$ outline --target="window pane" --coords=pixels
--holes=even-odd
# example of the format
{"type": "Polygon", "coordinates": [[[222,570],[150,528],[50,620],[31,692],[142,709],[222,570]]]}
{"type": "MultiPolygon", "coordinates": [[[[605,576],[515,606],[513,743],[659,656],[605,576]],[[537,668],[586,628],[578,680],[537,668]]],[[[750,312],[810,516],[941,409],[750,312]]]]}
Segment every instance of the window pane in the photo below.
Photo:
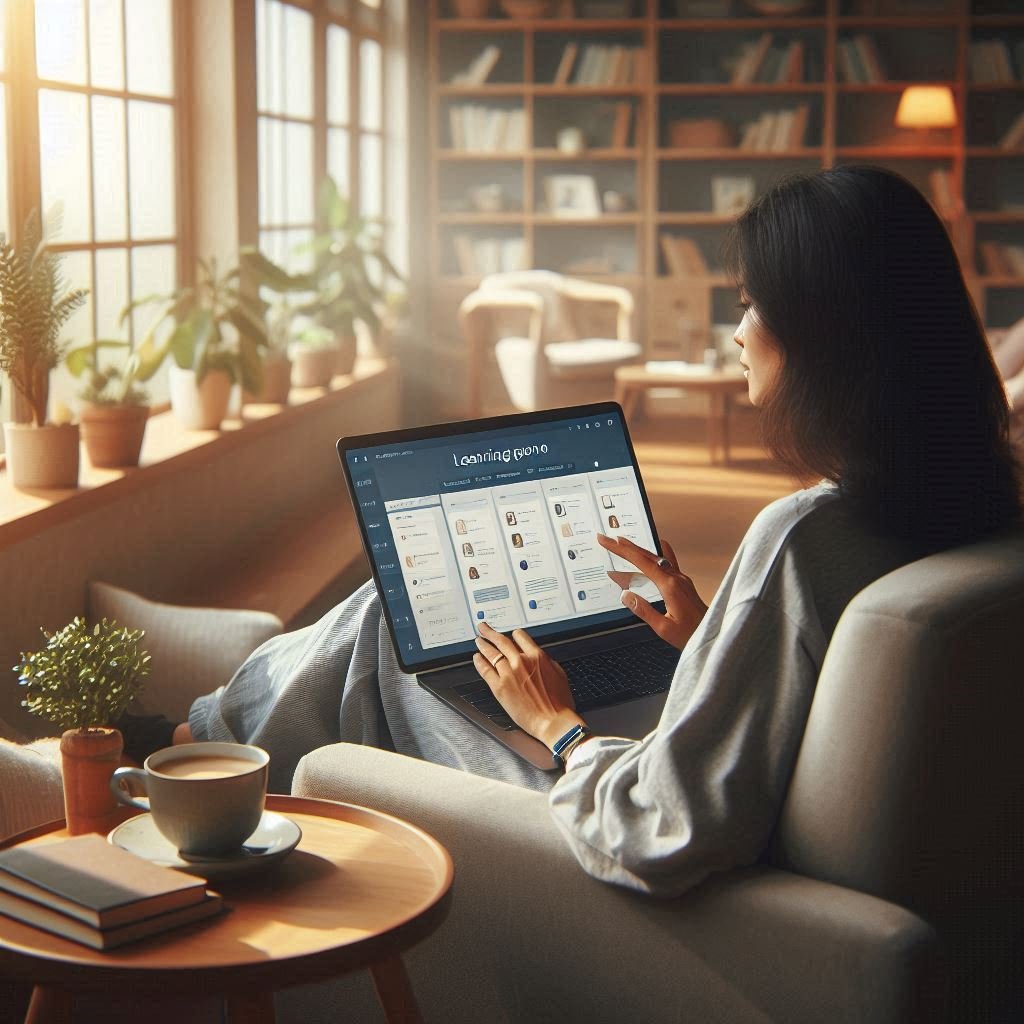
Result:
{"type": "Polygon", "coordinates": [[[39,78],[82,85],[86,83],[85,19],[83,0],[36,0],[35,13],[36,56],[39,78]]]}
{"type": "Polygon", "coordinates": [[[169,0],[127,0],[125,12],[126,18],[128,90],[134,92],[169,97],[173,94],[172,43],[173,38],[169,0]]]}
{"type": "Polygon", "coordinates": [[[262,80],[260,108],[269,113],[283,113],[284,105],[284,75],[282,63],[282,41],[284,29],[284,11],[278,0],[266,0],[261,6],[263,13],[262,21],[263,33],[262,38],[258,43],[258,55],[262,53],[258,66],[258,78],[262,80]]]}
{"type": "Polygon", "coordinates": [[[372,130],[380,130],[382,126],[382,79],[381,46],[376,40],[364,39],[360,47],[360,113],[361,127],[372,130]]]}
{"type": "Polygon", "coordinates": [[[381,140],[379,136],[363,135],[360,140],[359,182],[360,186],[359,204],[361,213],[366,216],[381,216],[383,212],[383,168],[381,140]]]}
{"type": "Polygon", "coordinates": [[[257,82],[257,111],[265,111],[269,108],[268,93],[268,81],[269,63],[267,25],[268,21],[267,0],[257,0],[256,9],[257,82]]]}
{"type": "Polygon", "coordinates": [[[86,96],[51,90],[39,90],[40,165],[43,209],[48,212],[55,202],[63,203],[63,225],[60,234],[60,242],[88,242],[91,238],[89,159],[89,123],[86,96]]]}
{"type": "Polygon", "coordinates": [[[93,171],[95,222],[94,229],[96,241],[107,241],[124,239],[128,237],[126,198],[126,162],[124,128],[124,101],[101,96],[94,96],[92,102],[93,136],[93,171]]]}
{"type": "Polygon", "coordinates": [[[5,36],[6,14],[6,0],[0,0],[0,73],[5,69],[5,36]]]}
{"type": "Polygon", "coordinates": [[[95,87],[121,90],[124,86],[122,15],[121,0],[90,0],[89,14],[90,74],[92,83],[95,87]]]}
{"type": "MultiPolygon", "coordinates": [[[[119,323],[120,315],[129,300],[128,273],[128,253],[126,249],[102,249],[96,251],[96,288],[95,297],[96,319],[96,337],[100,339],[128,339],[128,325],[119,323]]],[[[105,355],[103,361],[114,363],[120,361],[105,355]]]]}
{"type": "Polygon", "coordinates": [[[310,13],[291,6],[286,6],[284,24],[284,73],[285,97],[284,112],[291,117],[312,119],[313,115],[313,91],[312,86],[313,62],[313,19],[310,13]]]}
{"type": "Polygon", "coordinates": [[[286,232],[277,230],[261,231],[259,237],[259,248],[270,260],[291,271],[287,241],[286,232]]]}
{"type": "Polygon", "coordinates": [[[259,193],[260,198],[259,223],[276,225],[283,224],[285,217],[284,193],[286,187],[284,167],[285,158],[284,123],[274,118],[259,118],[258,155],[259,193]]]}
{"type": "MultiPolygon", "coordinates": [[[[6,236],[9,232],[7,161],[6,157],[0,161],[0,236],[6,236]]],[[[4,154],[8,153],[6,130],[6,97],[4,84],[0,81],[0,153],[4,154]]],[[[2,8],[0,8],[0,15],[2,15],[2,8]]]]}
{"type": "Polygon", "coordinates": [[[349,166],[349,132],[344,129],[330,128],[328,132],[327,147],[327,171],[334,180],[340,192],[347,197],[350,193],[349,166]]]}
{"type": "Polygon", "coordinates": [[[172,109],[169,105],[140,101],[129,101],[129,153],[131,238],[166,238],[175,234],[175,159],[172,109]]]}
{"type": "Polygon", "coordinates": [[[349,80],[350,34],[346,28],[330,24],[327,28],[327,120],[334,124],[348,124],[350,119],[349,106],[350,95],[349,80]]]}
{"type": "Polygon", "coordinates": [[[299,223],[311,223],[314,219],[313,128],[306,124],[286,123],[284,132],[285,174],[285,221],[290,224],[299,223]]]}

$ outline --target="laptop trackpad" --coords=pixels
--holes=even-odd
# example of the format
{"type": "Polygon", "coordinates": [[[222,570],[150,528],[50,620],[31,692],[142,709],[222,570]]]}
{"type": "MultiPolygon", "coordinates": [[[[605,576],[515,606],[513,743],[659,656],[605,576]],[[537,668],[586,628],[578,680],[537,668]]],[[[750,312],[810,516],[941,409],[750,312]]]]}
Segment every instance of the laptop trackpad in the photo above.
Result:
{"type": "Polygon", "coordinates": [[[621,704],[599,708],[585,713],[584,717],[588,725],[597,736],[619,736],[631,739],[641,739],[654,730],[658,725],[668,693],[660,693],[627,701],[621,704]]]}

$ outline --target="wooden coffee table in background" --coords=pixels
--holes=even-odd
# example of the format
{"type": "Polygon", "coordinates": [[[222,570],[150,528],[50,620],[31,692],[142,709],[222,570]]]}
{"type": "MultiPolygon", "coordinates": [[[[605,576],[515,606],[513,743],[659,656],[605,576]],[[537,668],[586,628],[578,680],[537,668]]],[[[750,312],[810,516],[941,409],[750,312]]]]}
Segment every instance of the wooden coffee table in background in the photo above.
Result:
{"type": "MultiPolygon", "coordinates": [[[[69,1021],[76,992],[129,993],[138,999],[140,1021],[146,1019],[146,1005],[193,992],[198,1000],[217,993],[225,997],[229,1021],[257,1024],[274,1020],[273,992],[281,988],[327,980],[357,969],[369,968],[388,1021],[419,1021],[420,1015],[400,954],[432,933],[447,915],[453,868],[448,852],[427,833],[393,816],[352,805],[283,796],[267,796],[267,809],[286,815],[299,825],[303,836],[296,850],[268,872],[210,883],[224,897],[230,913],[102,953],[0,915],[0,974],[35,985],[26,1022],[69,1021]]],[[[62,821],[10,838],[3,847],[64,835],[62,821]]]]}
{"type": "Polygon", "coordinates": [[[741,367],[712,370],[700,364],[680,364],[677,368],[649,367],[650,363],[620,367],[615,372],[615,400],[622,406],[627,419],[632,419],[645,392],[659,387],[676,388],[706,393],[709,401],[708,418],[708,445],[711,462],[718,462],[717,453],[720,449],[722,461],[728,462],[730,457],[729,421],[734,396],[747,393],[747,382],[741,367]]]}

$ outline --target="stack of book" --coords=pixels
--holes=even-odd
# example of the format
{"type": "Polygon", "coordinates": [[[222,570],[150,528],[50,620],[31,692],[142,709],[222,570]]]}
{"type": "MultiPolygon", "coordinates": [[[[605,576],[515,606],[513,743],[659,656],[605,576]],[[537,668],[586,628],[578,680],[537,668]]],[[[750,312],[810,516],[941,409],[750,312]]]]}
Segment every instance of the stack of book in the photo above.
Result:
{"type": "Polygon", "coordinates": [[[646,70],[644,63],[645,53],[642,48],[619,45],[585,44],[581,50],[578,43],[571,42],[566,45],[555,74],[554,84],[567,84],[572,73],[572,84],[590,86],[618,86],[642,83],[646,70]]]}
{"type": "Polygon", "coordinates": [[[154,864],[112,845],[96,834],[18,846],[0,852],[0,913],[99,950],[108,950],[123,944],[210,917],[222,910],[222,897],[206,888],[206,880],[154,864]]]}
{"type": "Polygon", "coordinates": [[[703,277],[709,273],[702,251],[694,240],[686,236],[662,232],[659,237],[668,270],[671,276],[692,277],[703,277]]]}
{"type": "Polygon", "coordinates": [[[1024,147],[1024,113],[1020,113],[999,140],[999,146],[1004,149],[1011,149],[1024,147]]]}
{"type": "Polygon", "coordinates": [[[449,125],[453,149],[470,152],[522,152],[526,147],[526,126],[525,111],[521,108],[494,108],[471,104],[462,104],[449,107],[449,125]]]}
{"type": "Polygon", "coordinates": [[[500,58],[500,48],[493,44],[487,46],[478,54],[464,71],[454,74],[451,80],[451,84],[459,85],[476,86],[484,84],[500,58]]]}
{"type": "Polygon", "coordinates": [[[978,246],[984,267],[985,273],[992,276],[1024,278],[1024,245],[1015,245],[990,241],[979,241],[978,246]]]}
{"type": "Polygon", "coordinates": [[[1014,64],[1011,58],[1010,45],[1005,39],[988,39],[971,42],[968,49],[968,59],[971,82],[978,84],[1000,84],[1011,83],[1024,77],[1024,40],[1017,41],[1014,45],[1014,54],[1020,74],[1015,74],[1014,64]]]}
{"type": "Polygon", "coordinates": [[[457,233],[453,239],[457,264],[461,275],[469,277],[479,277],[494,273],[515,271],[525,269],[525,242],[524,238],[474,237],[465,233],[457,233]]]}

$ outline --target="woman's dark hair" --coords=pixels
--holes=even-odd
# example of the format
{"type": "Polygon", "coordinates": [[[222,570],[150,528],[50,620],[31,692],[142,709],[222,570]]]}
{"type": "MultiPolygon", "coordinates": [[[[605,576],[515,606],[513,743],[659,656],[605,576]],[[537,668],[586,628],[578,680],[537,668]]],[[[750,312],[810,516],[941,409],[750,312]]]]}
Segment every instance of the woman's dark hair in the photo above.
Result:
{"type": "Polygon", "coordinates": [[[834,480],[883,533],[920,542],[925,551],[943,549],[981,536],[1020,518],[1021,498],[1009,435],[1007,399],[952,245],[943,224],[921,193],[901,176],[881,168],[849,166],[786,179],[758,198],[738,220],[726,245],[726,263],[752,305],[752,314],[782,352],[782,370],[762,405],[762,430],[771,453],[799,473],[834,480]]]}

